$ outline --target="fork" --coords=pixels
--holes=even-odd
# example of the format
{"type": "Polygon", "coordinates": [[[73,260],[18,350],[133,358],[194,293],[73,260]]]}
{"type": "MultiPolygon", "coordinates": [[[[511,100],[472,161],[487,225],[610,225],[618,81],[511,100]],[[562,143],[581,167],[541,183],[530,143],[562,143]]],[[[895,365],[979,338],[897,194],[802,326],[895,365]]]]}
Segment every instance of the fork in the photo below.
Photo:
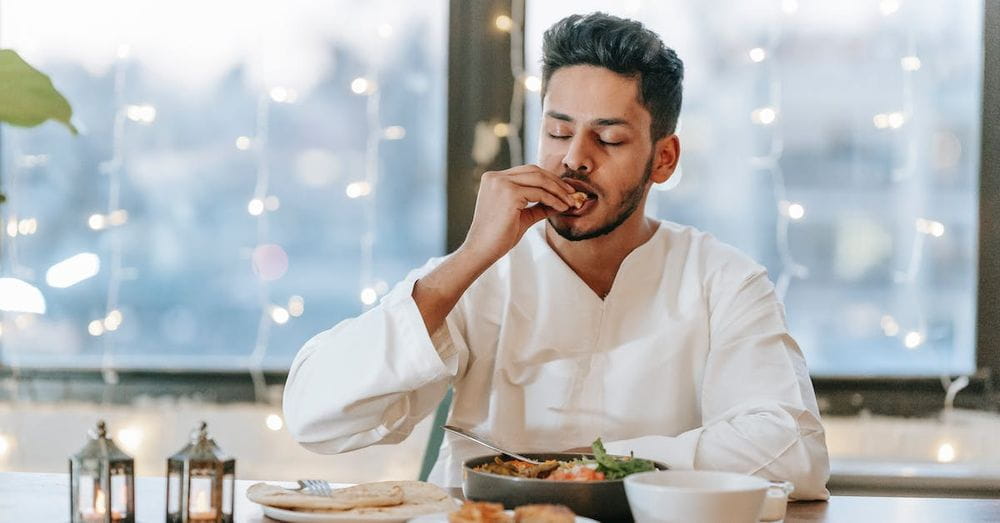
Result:
{"type": "Polygon", "coordinates": [[[298,490],[306,494],[321,496],[330,496],[332,492],[328,482],[323,480],[306,479],[297,481],[300,487],[298,490]]]}

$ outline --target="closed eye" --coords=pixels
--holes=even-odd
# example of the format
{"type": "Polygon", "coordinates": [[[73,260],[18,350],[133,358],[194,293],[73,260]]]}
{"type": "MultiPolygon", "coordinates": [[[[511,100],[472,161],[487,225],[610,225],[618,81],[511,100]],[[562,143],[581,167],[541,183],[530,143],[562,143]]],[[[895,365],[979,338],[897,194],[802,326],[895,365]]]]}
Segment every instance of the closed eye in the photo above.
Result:
{"type": "Polygon", "coordinates": [[[548,133],[548,137],[559,140],[563,140],[571,138],[571,136],[569,135],[558,135],[550,133],[548,133]]]}
{"type": "Polygon", "coordinates": [[[599,141],[602,145],[609,146],[618,146],[623,144],[625,142],[612,142],[606,141],[602,139],[599,139],[599,141]]]}

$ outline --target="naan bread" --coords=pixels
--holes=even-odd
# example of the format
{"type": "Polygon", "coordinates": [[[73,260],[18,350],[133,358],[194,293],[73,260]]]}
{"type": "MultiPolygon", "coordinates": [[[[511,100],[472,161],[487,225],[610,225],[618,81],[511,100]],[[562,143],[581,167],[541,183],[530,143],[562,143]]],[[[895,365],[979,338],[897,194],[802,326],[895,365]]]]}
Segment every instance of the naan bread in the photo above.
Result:
{"type": "Polygon", "coordinates": [[[384,482],[358,485],[333,491],[330,496],[312,495],[264,483],[258,483],[248,487],[247,496],[250,500],[260,504],[274,507],[292,509],[305,509],[329,511],[342,511],[358,508],[394,506],[402,504],[404,499],[403,490],[395,483],[384,482]]]}
{"type": "Polygon", "coordinates": [[[363,484],[334,491],[330,497],[310,495],[272,485],[261,483],[250,486],[246,495],[254,502],[269,506],[305,512],[322,512],[364,517],[370,517],[374,520],[382,518],[407,518],[421,515],[453,511],[456,505],[447,492],[433,484],[416,481],[389,481],[363,484]]]}

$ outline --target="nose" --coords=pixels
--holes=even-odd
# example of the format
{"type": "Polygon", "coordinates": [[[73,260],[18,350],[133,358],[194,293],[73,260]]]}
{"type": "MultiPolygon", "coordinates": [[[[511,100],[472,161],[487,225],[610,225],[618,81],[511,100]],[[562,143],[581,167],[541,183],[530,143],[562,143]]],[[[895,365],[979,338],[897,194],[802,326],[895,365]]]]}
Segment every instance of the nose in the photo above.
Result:
{"type": "Polygon", "coordinates": [[[585,138],[577,134],[571,141],[562,161],[564,169],[581,173],[588,173],[593,172],[593,160],[588,150],[585,138]]]}

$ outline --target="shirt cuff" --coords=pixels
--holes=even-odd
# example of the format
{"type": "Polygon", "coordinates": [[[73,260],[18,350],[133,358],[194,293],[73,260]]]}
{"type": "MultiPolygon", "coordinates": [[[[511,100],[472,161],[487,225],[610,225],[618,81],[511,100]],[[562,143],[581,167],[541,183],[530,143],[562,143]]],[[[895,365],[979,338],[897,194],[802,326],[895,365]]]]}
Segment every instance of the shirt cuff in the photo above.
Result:
{"type": "Polygon", "coordinates": [[[636,457],[660,462],[672,469],[688,470],[693,469],[697,448],[703,428],[697,428],[674,437],[662,436],[645,436],[631,439],[614,441],[605,443],[605,447],[609,454],[622,455],[626,456],[632,454],[636,457]]]}

